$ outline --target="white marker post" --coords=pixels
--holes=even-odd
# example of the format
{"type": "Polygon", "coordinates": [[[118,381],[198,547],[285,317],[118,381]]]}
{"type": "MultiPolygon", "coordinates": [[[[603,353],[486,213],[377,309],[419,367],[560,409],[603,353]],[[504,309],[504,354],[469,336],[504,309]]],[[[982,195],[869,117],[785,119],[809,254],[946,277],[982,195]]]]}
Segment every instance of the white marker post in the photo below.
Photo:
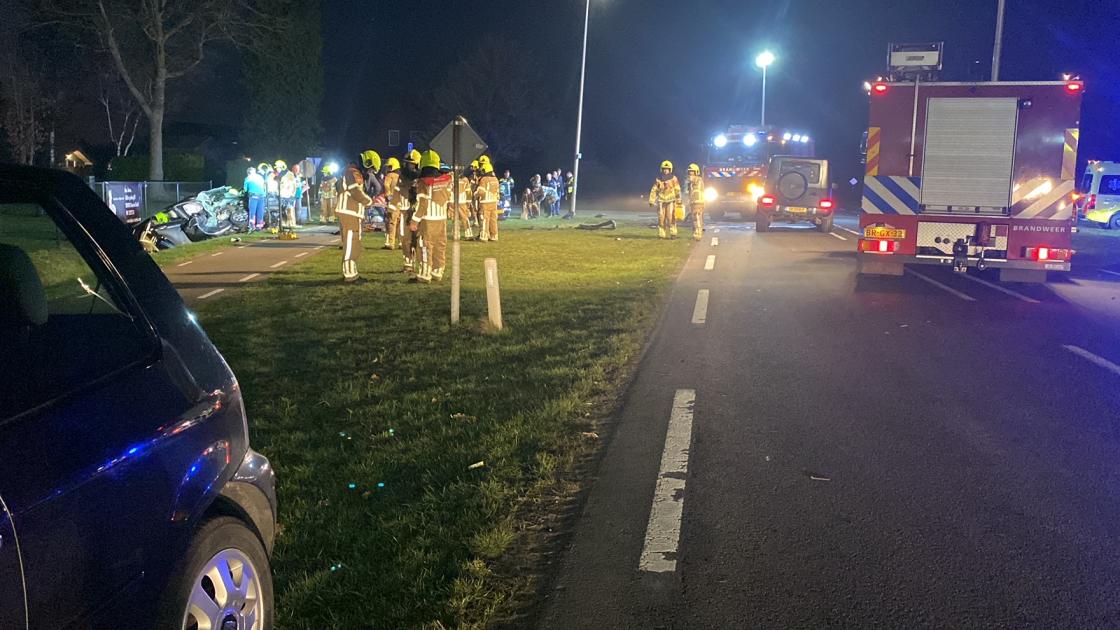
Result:
{"type": "Polygon", "coordinates": [[[453,191],[454,206],[453,215],[452,273],[451,294],[451,309],[450,318],[452,324],[458,324],[460,317],[460,289],[461,285],[460,270],[460,262],[459,205],[459,167],[458,163],[460,139],[461,117],[457,116],[453,122],[453,146],[452,155],[453,191]]]}
{"type": "Polygon", "coordinates": [[[497,267],[497,263],[495,258],[485,258],[484,263],[488,316],[490,324],[497,330],[502,330],[503,326],[501,310],[500,295],[497,267]]]}

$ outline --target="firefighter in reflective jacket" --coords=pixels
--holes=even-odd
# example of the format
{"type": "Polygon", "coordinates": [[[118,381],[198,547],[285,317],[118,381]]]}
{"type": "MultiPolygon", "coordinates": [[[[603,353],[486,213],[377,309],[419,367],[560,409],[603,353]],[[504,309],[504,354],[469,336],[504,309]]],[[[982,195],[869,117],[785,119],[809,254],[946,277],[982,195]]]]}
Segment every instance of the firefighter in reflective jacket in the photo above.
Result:
{"type": "Polygon", "coordinates": [[[688,170],[688,175],[687,192],[694,225],[694,232],[693,236],[694,240],[699,240],[703,237],[704,221],[704,185],[699,165],[694,163],[689,165],[688,170]]]}
{"type": "Polygon", "coordinates": [[[484,162],[480,160],[480,168],[481,174],[474,190],[474,198],[478,205],[481,218],[479,241],[498,241],[498,202],[500,198],[500,183],[494,172],[492,164],[487,158],[484,162]]]}
{"type": "Polygon", "coordinates": [[[440,173],[440,157],[435,151],[429,150],[422,154],[420,165],[420,177],[416,183],[416,193],[417,205],[408,228],[418,235],[420,243],[419,261],[415,281],[427,283],[433,280],[441,281],[443,277],[447,236],[447,209],[452,199],[453,179],[451,173],[440,173]]]}
{"type": "Polygon", "coordinates": [[[400,181],[400,163],[397,158],[391,157],[386,162],[385,167],[386,171],[383,182],[384,195],[386,200],[385,244],[381,249],[393,250],[399,246],[398,232],[400,228],[401,209],[400,205],[400,192],[398,188],[400,181]]]}
{"type": "Polygon", "coordinates": [[[352,162],[347,166],[343,178],[343,189],[337,212],[340,223],[340,234],[343,253],[343,276],[345,281],[352,282],[358,280],[357,260],[360,256],[362,249],[361,243],[362,225],[365,209],[373,201],[364,191],[365,183],[363,177],[356,164],[352,162]]]}
{"type": "Polygon", "coordinates": [[[649,197],[649,205],[658,207],[659,221],[659,238],[675,238],[677,234],[677,228],[676,224],[678,211],[683,212],[681,189],[680,183],[673,173],[673,164],[667,160],[661,163],[661,173],[655,181],[651,189],[649,197]]]}
{"type": "Polygon", "coordinates": [[[416,234],[409,229],[412,216],[416,208],[416,192],[415,185],[418,178],[421,155],[418,150],[413,150],[406,156],[405,163],[402,167],[398,184],[399,200],[401,211],[400,227],[397,234],[400,238],[403,257],[403,271],[415,278],[414,268],[416,244],[416,234]]]}

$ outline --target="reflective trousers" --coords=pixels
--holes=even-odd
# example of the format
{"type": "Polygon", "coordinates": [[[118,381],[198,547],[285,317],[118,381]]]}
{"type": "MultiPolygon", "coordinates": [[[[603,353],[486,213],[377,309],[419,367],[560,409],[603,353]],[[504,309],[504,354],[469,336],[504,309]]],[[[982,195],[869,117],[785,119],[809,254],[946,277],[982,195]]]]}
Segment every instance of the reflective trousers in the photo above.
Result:
{"type": "Polygon", "coordinates": [[[675,210],[676,202],[658,202],[659,216],[659,237],[665,238],[669,235],[675,236],[677,233],[675,210]]]}
{"type": "Polygon", "coordinates": [[[498,241],[498,207],[497,203],[480,203],[481,218],[480,237],[483,242],[489,240],[498,241]]]}

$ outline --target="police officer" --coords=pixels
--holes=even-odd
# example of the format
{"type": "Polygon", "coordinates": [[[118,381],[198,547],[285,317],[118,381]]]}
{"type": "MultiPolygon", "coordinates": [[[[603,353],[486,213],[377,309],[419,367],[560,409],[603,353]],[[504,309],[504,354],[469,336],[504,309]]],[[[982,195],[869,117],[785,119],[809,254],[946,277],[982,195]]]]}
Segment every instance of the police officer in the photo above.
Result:
{"type": "Polygon", "coordinates": [[[676,217],[677,208],[682,204],[681,187],[679,181],[673,173],[673,166],[670,161],[666,160],[661,163],[661,173],[655,180],[649,195],[649,205],[658,207],[659,221],[659,237],[675,239],[677,234],[676,217]]]}
{"type": "Polygon", "coordinates": [[[694,228],[694,232],[693,236],[694,240],[699,240],[703,237],[705,204],[704,193],[704,185],[699,164],[691,163],[688,168],[688,179],[687,190],[689,201],[690,211],[693,218],[694,228]]]}
{"type": "Polygon", "coordinates": [[[356,164],[352,162],[347,167],[343,176],[343,190],[337,212],[340,220],[340,235],[343,252],[343,277],[346,282],[353,282],[358,280],[357,262],[362,252],[361,240],[364,209],[372,203],[372,199],[366,194],[364,179],[356,164]]]}

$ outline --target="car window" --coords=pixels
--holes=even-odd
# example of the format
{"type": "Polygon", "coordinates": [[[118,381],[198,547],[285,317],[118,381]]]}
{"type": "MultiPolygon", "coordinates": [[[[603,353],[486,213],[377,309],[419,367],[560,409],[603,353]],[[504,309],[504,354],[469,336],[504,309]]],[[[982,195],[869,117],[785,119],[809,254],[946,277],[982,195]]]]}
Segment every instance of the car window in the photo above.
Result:
{"type": "Polygon", "coordinates": [[[1093,173],[1085,173],[1082,178],[1080,188],[1080,192],[1087,194],[1092,193],[1093,173]]]}
{"type": "Polygon", "coordinates": [[[781,161],[780,168],[779,176],[792,172],[796,172],[805,176],[809,184],[819,184],[821,180],[821,166],[819,163],[797,160],[799,161],[781,161]]]}
{"type": "Polygon", "coordinates": [[[1098,189],[1098,195],[1120,195],[1120,175],[1105,175],[1101,177],[1098,189]]]}
{"type": "Polygon", "coordinates": [[[35,201],[14,202],[0,201],[0,335],[5,353],[0,359],[0,419],[12,417],[90,384],[144,358],[152,349],[152,337],[120,299],[123,289],[96,258],[91,243],[73,240],[69,234],[84,238],[66,219],[61,208],[35,201]]]}

